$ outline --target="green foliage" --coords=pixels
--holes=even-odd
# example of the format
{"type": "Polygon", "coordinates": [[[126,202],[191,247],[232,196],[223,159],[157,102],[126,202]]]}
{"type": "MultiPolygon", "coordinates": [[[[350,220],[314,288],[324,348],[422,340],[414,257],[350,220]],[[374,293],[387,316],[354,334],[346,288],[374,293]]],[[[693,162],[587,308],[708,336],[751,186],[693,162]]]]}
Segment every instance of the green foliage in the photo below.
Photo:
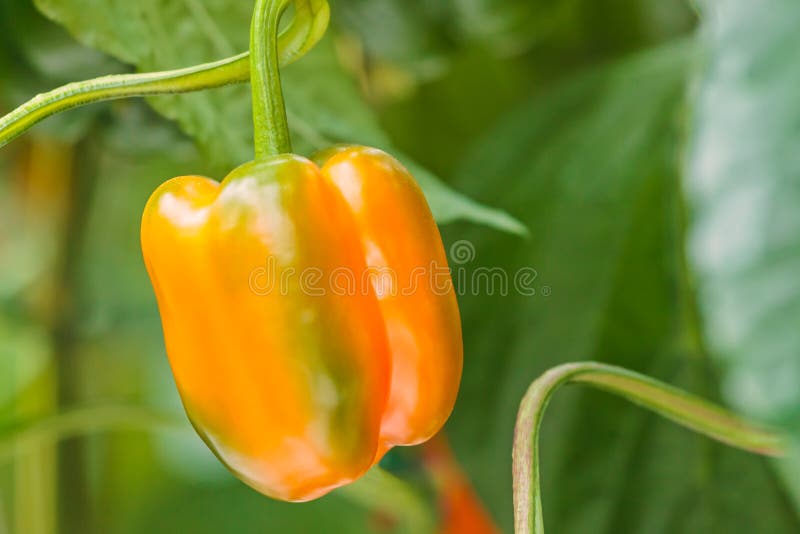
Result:
{"type": "MultiPolygon", "coordinates": [[[[67,27],[81,42],[104,51],[142,71],[166,70],[206,62],[246,50],[249,40],[250,3],[216,0],[211,2],[163,0],[153,3],[130,2],[123,0],[101,3],[83,0],[37,0],[38,8],[49,17],[67,27]]],[[[322,44],[303,62],[287,71],[284,83],[290,124],[301,149],[322,149],[327,142],[365,143],[396,152],[338,63],[330,44],[322,44]]],[[[194,138],[215,165],[217,172],[224,172],[252,158],[251,109],[249,87],[239,86],[193,94],[151,98],[150,102],[160,113],[178,122],[183,130],[194,138]]],[[[430,172],[422,171],[420,184],[428,195],[435,215],[440,222],[462,219],[483,223],[508,231],[522,232],[520,225],[505,214],[484,207],[463,197],[442,184],[430,172]]],[[[405,162],[415,170],[422,168],[411,161],[405,162]]]]}
{"type": "MultiPolygon", "coordinates": [[[[696,269],[706,332],[722,373],[722,392],[729,403],[740,411],[786,429],[796,441],[800,438],[800,331],[800,209],[800,150],[800,104],[794,94],[800,79],[800,65],[795,59],[800,40],[796,27],[800,21],[800,6],[796,2],[776,0],[759,5],[740,0],[702,3],[708,22],[701,37],[709,57],[699,83],[692,123],[692,139],[686,171],[688,192],[695,220],[690,238],[690,256],[696,269]]],[[[781,465],[796,496],[800,497],[800,454],[796,448],[790,465],[781,465]]]]}
{"type": "MultiPolygon", "coordinates": [[[[308,56],[282,71],[295,150],[307,154],[336,142],[365,143],[398,154],[420,181],[440,223],[448,245],[467,240],[477,254],[470,263],[453,262],[463,316],[466,353],[462,391],[447,430],[460,460],[492,514],[507,533],[511,528],[511,440],[516,409],[526,387],[541,372],[564,361],[594,359],[646,373],[796,433],[800,402],[800,292],[799,139],[800,107],[797,97],[800,9],[793,0],[699,2],[704,21],[694,37],[692,9],[681,0],[332,0],[332,31],[308,56]],[[536,270],[533,296],[493,293],[471,278],[479,267],[536,270]]],[[[245,85],[200,93],[92,106],[50,118],[31,132],[38,143],[63,142],[74,155],[64,213],[45,220],[26,202],[27,137],[0,151],[0,425],[8,429],[15,414],[39,412],[58,396],[40,377],[53,370],[62,406],[131,404],[177,415],[182,412],[164,353],[159,318],[139,250],[139,220],[145,201],[158,184],[177,174],[196,173],[218,176],[252,156],[249,88],[245,85]]],[[[566,534],[799,532],[797,501],[787,499],[784,483],[800,494],[800,462],[774,464],[712,443],[602,393],[571,388],[557,395],[544,421],[542,446],[543,494],[547,529],[566,534]]],[[[290,505],[268,501],[233,480],[195,436],[110,432],[75,441],[82,464],[61,474],[60,508],[76,511],[85,532],[391,532],[385,520],[335,494],[313,504],[290,505]]],[[[108,73],[182,67],[245,50],[252,2],[225,0],[34,0],[0,0],[0,110],[7,111],[36,93],[63,83],[108,73]]],[[[0,532],[30,506],[18,504],[16,466],[0,466],[0,532]]],[[[416,449],[389,456],[387,464],[419,474],[416,449]]],[[[32,483],[51,480],[44,469],[32,483]]]]}
{"type": "Polygon", "coordinates": [[[0,347],[0,413],[6,412],[15,397],[39,375],[46,365],[48,352],[46,333],[34,325],[18,322],[12,322],[6,318],[2,318],[0,324],[0,339],[2,343],[0,347]]]}
{"type": "MultiPolygon", "coordinates": [[[[508,530],[511,524],[511,478],[510,451],[516,407],[532,377],[559,363],[590,358],[638,370],[714,399],[715,381],[704,353],[691,338],[690,296],[682,266],[682,215],[678,158],[684,89],[695,47],[687,42],[658,49],[565,82],[513,112],[474,147],[473,156],[465,162],[458,185],[520,217],[531,232],[527,241],[473,228],[447,232],[451,239],[467,239],[475,245],[476,265],[465,265],[469,273],[479,266],[498,266],[512,273],[523,266],[537,269],[536,296],[471,294],[472,288],[464,288],[465,373],[459,403],[449,425],[458,451],[491,509],[508,530]]],[[[715,532],[794,532],[798,527],[796,516],[781,503],[781,490],[763,461],[712,444],[598,392],[578,391],[555,401],[544,423],[542,449],[543,489],[546,524],[554,532],[584,533],[715,532]]]]}
{"type": "MultiPolygon", "coordinates": [[[[122,65],[99,52],[79,44],[62,28],[54,25],[39,14],[31,3],[7,0],[0,0],[0,44],[4,52],[0,57],[0,108],[4,114],[10,108],[27,100],[33,95],[74,80],[93,76],[99,71],[111,74],[121,72],[122,65]]],[[[54,117],[38,127],[36,131],[49,137],[73,143],[83,135],[102,111],[103,107],[90,107],[76,110],[71,113],[54,117]]]]}
{"type": "Polygon", "coordinates": [[[723,391],[730,403],[742,411],[797,432],[800,415],[800,335],[797,319],[800,314],[800,155],[800,102],[794,95],[800,79],[800,63],[794,60],[800,41],[800,5],[791,1],[772,1],[760,6],[741,0],[728,0],[703,4],[709,20],[701,39],[710,56],[700,80],[692,121],[692,141],[687,170],[687,184],[695,217],[691,238],[691,257],[698,274],[706,331],[723,370],[723,391]]]}
{"type": "Polygon", "coordinates": [[[223,532],[250,534],[269,532],[280,533],[314,534],[330,531],[333,524],[339,533],[357,534],[373,532],[369,520],[363,513],[348,502],[334,496],[311,503],[296,505],[266,500],[261,496],[241,486],[225,485],[193,492],[172,494],[149,505],[146,513],[123,527],[120,534],[138,534],[144,532],[190,532],[194,534],[216,534],[223,532]]]}
{"type": "MultiPolygon", "coordinates": [[[[84,44],[101,50],[143,71],[174,69],[225,57],[246,49],[249,37],[248,23],[251,6],[244,2],[229,3],[222,0],[211,2],[176,2],[172,1],[144,2],[113,1],[100,3],[89,0],[42,0],[35,3],[45,15],[63,25],[84,44]]],[[[243,86],[187,95],[161,97],[152,101],[155,108],[169,118],[175,119],[188,134],[194,137],[209,157],[223,168],[251,159],[250,140],[253,136],[248,131],[250,109],[248,88],[243,86]]]]}

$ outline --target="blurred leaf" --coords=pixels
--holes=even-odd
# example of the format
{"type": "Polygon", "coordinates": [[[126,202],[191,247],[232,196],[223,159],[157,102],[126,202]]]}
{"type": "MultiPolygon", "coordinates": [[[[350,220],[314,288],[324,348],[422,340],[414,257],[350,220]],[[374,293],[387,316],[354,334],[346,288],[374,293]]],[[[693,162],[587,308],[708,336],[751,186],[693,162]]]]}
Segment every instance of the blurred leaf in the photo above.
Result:
{"type": "Polygon", "coordinates": [[[438,25],[446,14],[446,2],[432,2],[428,0],[336,0],[332,2],[333,14],[333,21],[342,25],[359,37],[367,53],[418,71],[421,75],[433,65],[441,61],[440,55],[447,49],[447,36],[440,31],[438,25]],[[374,31],[378,27],[382,31],[374,31]]]}
{"type": "MultiPolygon", "coordinates": [[[[453,258],[463,313],[466,356],[461,395],[449,426],[456,451],[492,512],[511,531],[511,444],[515,414],[528,384],[548,367],[567,361],[592,359],[630,367],[712,399],[717,396],[714,377],[700,348],[691,342],[692,318],[683,261],[682,202],[677,169],[685,79],[694,56],[692,42],[654,50],[565,82],[515,112],[479,142],[456,184],[520,217],[532,233],[528,241],[475,229],[449,229],[444,235],[473,244],[476,260],[470,264],[453,258]],[[511,278],[523,267],[536,269],[532,297],[511,286],[507,297],[497,287],[475,286],[477,267],[499,267],[511,278]]],[[[551,406],[543,427],[542,458],[545,517],[549,530],[561,533],[784,533],[797,532],[800,526],[765,460],[719,446],[602,393],[577,388],[560,393],[551,406]]]]}
{"type": "Polygon", "coordinates": [[[47,225],[28,217],[28,224],[20,226],[19,222],[25,219],[19,196],[10,186],[5,174],[0,174],[0,272],[4,273],[0,279],[0,303],[17,296],[20,291],[30,285],[48,266],[54,255],[52,236],[46,232],[51,229],[47,225]]]}
{"type": "Polygon", "coordinates": [[[453,191],[429,171],[395,149],[373,114],[363,102],[352,81],[344,75],[334,56],[332,45],[328,39],[319,44],[312,52],[301,61],[287,68],[283,77],[287,88],[286,101],[290,116],[298,126],[300,137],[305,139],[310,149],[317,150],[336,142],[358,143],[381,148],[394,155],[406,165],[420,184],[439,223],[445,223],[457,220],[467,220],[521,235],[526,230],[520,223],[504,212],[489,208],[453,191]],[[341,117],[349,117],[345,122],[341,117]]]}
{"type": "Polygon", "coordinates": [[[13,320],[7,317],[0,316],[0,408],[3,408],[32,381],[38,376],[48,362],[49,348],[47,333],[38,326],[13,320]]]}
{"type": "Polygon", "coordinates": [[[456,21],[463,33],[470,37],[484,40],[502,52],[514,52],[529,46],[533,41],[541,40],[554,30],[562,30],[569,26],[569,19],[582,9],[581,0],[450,0],[456,21]]]}
{"type": "Polygon", "coordinates": [[[706,332],[725,372],[722,389],[731,403],[751,415],[783,425],[800,434],[800,219],[800,103],[796,89],[800,83],[800,32],[800,3],[789,0],[771,0],[767,6],[741,0],[726,0],[707,4],[707,20],[704,35],[709,54],[695,103],[692,147],[689,161],[688,176],[695,217],[691,240],[692,259],[699,273],[706,332]]]}
{"type": "MultiPolygon", "coordinates": [[[[153,2],[131,2],[120,0],[99,3],[92,0],[35,0],[36,5],[46,16],[63,25],[81,42],[135,66],[140,71],[152,71],[184,67],[228,56],[246,49],[249,37],[250,2],[229,2],[225,0],[191,1],[160,0],[153,2]]],[[[196,139],[205,152],[223,169],[251,159],[249,108],[249,87],[239,86],[186,95],[166,96],[149,99],[150,103],[161,113],[179,123],[184,131],[196,139]]]]}
{"type": "Polygon", "coordinates": [[[116,73],[121,71],[122,64],[91,48],[79,44],[62,28],[40,14],[30,0],[0,0],[0,12],[4,23],[5,37],[15,44],[18,52],[39,75],[61,83],[65,83],[79,79],[98,75],[98,73],[116,73]]]}
{"type": "MultiPolygon", "coordinates": [[[[458,35],[442,58],[445,67],[436,78],[412,86],[412,91],[382,101],[381,120],[398,147],[441,176],[448,177],[478,139],[484,138],[484,132],[496,122],[497,117],[538,96],[547,86],[589,65],[612,60],[688,31],[692,25],[692,18],[684,0],[614,0],[603,2],[587,0],[451,0],[437,3],[441,6],[440,32],[458,35]],[[474,32],[468,31],[469,19],[474,19],[474,32]]],[[[369,77],[369,67],[391,58],[370,56],[366,61],[364,78],[370,95],[381,94],[381,78],[369,77]]],[[[381,26],[390,28],[395,22],[391,19],[381,26]]]]}
{"type": "MultiPolygon", "coordinates": [[[[69,82],[103,73],[118,73],[122,65],[96,51],[77,43],[65,30],[43,17],[29,0],[0,0],[0,70],[3,74],[0,86],[0,113],[4,113],[39,93],[69,82]]],[[[88,107],[57,116],[36,127],[35,133],[66,142],[76,142],[86,134],[103,107],[88,107]]]]}
{"type": "Polygon", "coordinates": [[[215,534],[226,532],[241,534],[282,533],[313,534],[336,531],[356,534],[374,532],[368,514],[334,494],[319,500],[301,505],[270,500],[240,483],[234,485],[191,487],[182,492],[174,492],[152,500],[140,516],[115,532],[135,534],[146,532],[153,534],[169,534],[177,532],[185,532],[195,534],[215,534]]]}
{"type": "Polygon", "coordinates": [[[391,103],[382,110],[382,124],[394,134],[395,141],[400,147],[426,162],[431,169],[444,176],[451,176],[477,140],[484,138],[485,131],[495,123],[498,117],[540,92],[543,81],[541,65],[518,58],[508,58],[501,61],[496,55],[478,47],[470,47],[452,55],[446,75],[437,80],[419,86],[411,98],[391,103]]]}
{"type": "MultiPolygon", "coordinates": [[[[644,43],[652,43],[684,31],[690,22],[688,5],[682,0],[607,0],[601,3],[590,0],[450,0],[452,17],[464,35],[485,43],[502,55],[522,53],[532,48],[544,46],[552,54],[553,43],[581,48],[588,54],[598,56],[607,55],[609,51],[622,51],[644,43]]],[[[563,60],[564,54],[562,49],[556,57],[563,60]]]]}
{"type": "MultiPolygon", "coordinates": [[[[81,42],[104,51],[144,71],[160,70],[192,65],[226,56],[247,49],[251,3],[210,0],[205,2],[168,0],[146,3],[117,0],[98,4],[91,0],[35,0],[42,13],[67,27],[81,42]]],[[[286,71],[285,82],[288,109],[295,132],[306,140],[305,146],[330,137],[334,141],[363,142],[391,150],[387,138],[355,87],[338,64],[330,44],[321,44],[310,56],[286,71]]],[[[252,158],[252,129],[249,86],[237,86],[186,95],[163,96],[148,100],[161,114],[177,121],[185,132],[193,136],[222,172],[252,158]]],[[[489,224],[504,230],[518,230],[520,225],[504,214],[481,207],[441,184],[430,175],[420,183],[431,196],[429,200],[439,221],[444,222],[458,218],[489,224]]]]}
{"type": "MultiPolygon", "coordinates": [[[[688,185],[695,221],[690,235],[691,257],[697,272],[706,335],[721,366],[723,392],[729,403],[751,416],[780,425],[800,440],[800,148],[800,102],[796,93],[800,82],[800,32],[800,3],[789,0],[774,0],[756,3],[740,0],[702,2],[705,19],[702,35],[708,54],[694,103],[692,143],[687,165],[688,185]]],[[[800,499],[800,477],[798,472],[790,479],[800,499]]],[[[795,471],[800,463],[800,454],[795,459],[795,471]]]]}

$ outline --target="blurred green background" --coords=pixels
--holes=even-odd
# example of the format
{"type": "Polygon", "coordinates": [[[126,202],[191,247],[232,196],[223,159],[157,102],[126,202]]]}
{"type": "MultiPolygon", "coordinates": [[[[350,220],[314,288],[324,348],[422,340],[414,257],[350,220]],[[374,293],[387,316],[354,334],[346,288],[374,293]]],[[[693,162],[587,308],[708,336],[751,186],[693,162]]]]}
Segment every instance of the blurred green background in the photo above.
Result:
{"type": "MultiPolygon", "coordinates": [[[[796,0],[358,0],[331,0],[332,25],[327,38],[307,57],[283,71],[295,151],[306,154],[337,141],[382,146],[402,158],[423,184],[448,245],[467,239],[476,255],[458,268],[536,269],[535,296],[461,290],[466,362],[460,398],[446,429],[458,458],[500,528],[511,532],[511,439],[517,404],[530,381],[550,366],[570,360],[597,359],[649,373],[800,437],[800,4],[796,0]]],[[[187,427],[168,367],[155,302],[141,258],[137,234],[142,207],[156,186],[176,174],[217,176],[252,156],[249,90],[240,85],[197,94],[98,104],[53,117],[0,151],[0,533],[392,532],[392,523],[336,493],[310,504],[289,505],[262,498],[229,475],[187,427]]],[[[609,396],[575,388],[556,397],[543,427],[543,486],[546,523],[554,533],[800,533],[800,464],[793,457],[777,463],[721,447],[609,396]]],[[[227,0],[0,0],[0,113],[6,113],[35,94],[68,82],[110,73],[176,68],[230,55],[246,49],[251,2],[227,0]]],[[[419,479],[414,450],[389,456],[386,467],[405,478],[419,479]]]]}

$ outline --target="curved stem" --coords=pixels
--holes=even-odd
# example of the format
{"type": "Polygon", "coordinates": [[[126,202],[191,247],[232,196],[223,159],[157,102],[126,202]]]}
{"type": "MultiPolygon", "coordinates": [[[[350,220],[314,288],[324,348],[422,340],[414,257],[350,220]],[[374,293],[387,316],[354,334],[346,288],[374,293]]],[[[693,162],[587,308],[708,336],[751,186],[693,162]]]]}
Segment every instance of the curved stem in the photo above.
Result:
{"type": "MultiPolygon", "coordinates": [[[[249,51],[218,61],[175,70],[148,73],[105,76],[89,80],[71,83],[37,96],[0,118],[0,148],[40,121],[59,112],[94,102],[131,97],[138,97],[189,92],[246,82],[250,77],[250,64],[249,51]]],[[[329,20],[329,7],[326,0],[294,0],[295,14],[293,22],[278,38],[278,60],[281,65],[286,65],[300,58],[312,48],[324,34],[329,20]]]]}
{"type": "Polygon", "coordinates": [[[227,84],[246,81],[249,75],[246,53],[219,61],[183,69],[150,73],[105,76],[89,80],[71,83],[35,97],[14,110],[0,119],[0,148],[40,121],[56,113],[79,106],[94,102],[129,97],[137,97],[161,94],[178,93],[222,86],[227,84]]]}
{"type": "Polygon", "coordinates": [[[513,465],[515,532],[519,534],[544,534],[539,474],[539,452],[538,443],[539,431],[544,412],[553,394],[560,386],[571,382],[587,384],[621,396],[674,422],[725,444],[759,454],[778,456],[784,452],[785,444],[779,436],[748,423],[709,402],[646,376],[618,367],[592,362],[582,362],[561,365],[546,372],[532,383],[522,400],[517,417],[512,455],[513,465]]]}
{"type": "Polygon", "coordinates": [[[37,419],[10,428],[0,433],[0,462],[9,458],[19,451],[24,449],[27,444],[48,441],[56,442],[68,438],[112,429],[148,431],[157,428],[189,432],[191,428],[184,419],[155,412],[146,408],[117,406],[78,408],[37,419]]]}
{"type": "Polygon", "coordinates": [[[291,152],[291,144],[286,113],[280,79],[277,39],[278,28],[281,17],[290,0],[256,0],[252,22],[250,48],[252,101],[253,105],[254,139],[256,161],[274,155],[291,152]]]}

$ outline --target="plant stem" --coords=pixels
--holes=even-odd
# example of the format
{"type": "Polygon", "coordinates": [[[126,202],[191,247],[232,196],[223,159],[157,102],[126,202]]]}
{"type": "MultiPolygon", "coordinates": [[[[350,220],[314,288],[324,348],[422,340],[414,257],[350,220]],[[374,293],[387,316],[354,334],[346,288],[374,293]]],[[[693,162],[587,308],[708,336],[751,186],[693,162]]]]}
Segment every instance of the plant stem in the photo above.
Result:
{"type": "Polygon", "coordinates": [[[94,102],[130,97],[139,97],[162,94],[179,93],[217,87],[232,83],[243,82],[248,79],[248,53],[215,62],[177,70],[137,74],[111,75],[68,84],[48,92],[36,96],[0,119],[0,148],[40,121],[58,112],[94,102]]]}
{"type": "MultiPolygon", "coordinates": [[[[13,466],[13,504],[14,532],[24,532],[28,534],[51,534],[57,532],[57,476],[56,451],[52,443],[32,440],[23,448],[18,449],[13,466]]],[[[17,398],[15,404],[19,412],[35,410],[41,413],[54,410],[56,406],[55,394],[56,384],[55,370],[51,353],[49,360],[40,374],[17,398]]]]}
{"type": "MultiPolygon", "coordinates": [[[[249,51],[218,61],[175,70],[147,73],[103,76],[98,78],[68,84],[37,96],[0,118],[0,147],[2,147],[40,121],[62,111],[95,102],[132,97],[139,97],[189,92],[249,81],[250,75],[250,62],[249,51]]],[[[293,22],[278,38],[279,62],[284,66],[300,58],[312,48],[324,34],[329,20],[329,7],[326,0],[294,0],[295,14],[293,22]]]]}
{"type": "MultiPolygon", "coordinates": [[[[17,199],[24,219],[41,223],[54,233],[65,227],[71,215],[66,193],[74,183],[76,177],[73,165],[76,151],[74,145],[51,140],[33,139],[27,144],[19,175],[25,186],[17,199]]],[[[52,442],[30,442],[14,459],[14,532],[24,532],[30,534],[51,534],[58,531],[58,473],[57,450],[52,442]]],[[[45,353],[41,355],[46,362],[36,378],[20,391],[14,403],[16,415],[21,418],[34,416],[43,417],[58,410],[59,382],[58,348],[56,343],[49,343],[45,353]]],[[[47,276],[43,276],[20,297],[23,302],[29,293],[45,292],[51,302],[60,302],[62,284],[60,262],[54,260],[47,276]]],[[[29,310],[29,319],[47,328],[51,335],[57,314],[54,307],[34,307],[29,310]]],[[[29,353],[20,356],[35,358],[37,354],[29,353]]],[[[61,239],[62,250],[67,244],[61,239]]]]}
{"type": "MultiPolygon", "coordinates": [[[[83,353],[80,349],[80,339],[77,334],[82,298],[80,279],[80,261],[87,235],[88,216],[91,211],[96,190],[98,174],[91,142],[89,136],[75,148],[75,158],[61,170],[72,176],[62,182],[68,185],[65,189],[63,211],[59,227],[59,245],[55,263],[52,317],[49,325],[51,343],[53,347],[58,389],[58,405],[71,406],[81,402],[83,397],[83,353]]],[[[92,511],[92,503],[90,487],[86,476],[88,461],[86,440],[78,439],[61,442],[58,452],[59,530],[67,532],[80,531],[85,534],[97,532],[92,511]]]]}
{"type": "Polygon", "coordinates": [[[538,436],[544,412],[553,394],[560,386],[571,382],[587,384],[618,395],[655,412],[676,423],[728,445],[759,454],[780,456],[786,448],[781,437],[742,420],[719,407],[702,399],[646,376],[618,367],[592,362],[580,362],[561,365],[549,370],[532,383],[522,400],[516,422],[512,455],[513,465],[515,532],[519,534],[544,534],[544,529],[539,474],[539,455],[538,436]]]}
{"type": "Polygon", "coordinates": [[[49,416],[36,419],[24,424],[17,425],[0,434],[0,462],[11,458],[34,444],[42,442],[54,443],[62,440],[113,429],[124,430],[150,431],[154,429],[163,429],[191,433],[191,428],[185,420],[176,416],[168,416],[144,408],[120,406],[100,406],[73,409],[49,416]]]}
{"type": "Polygon", "coordinates": [[[289,0],[256,0],[251,27],[250,54],[250,62],[253,114],[255,155],[256,160],[262,160],[270,156],[291,152],[291,143],[288,128],[288,124],[280,79],[277,38],[279,23],[283,13],[289,4],[289,0]]]}

